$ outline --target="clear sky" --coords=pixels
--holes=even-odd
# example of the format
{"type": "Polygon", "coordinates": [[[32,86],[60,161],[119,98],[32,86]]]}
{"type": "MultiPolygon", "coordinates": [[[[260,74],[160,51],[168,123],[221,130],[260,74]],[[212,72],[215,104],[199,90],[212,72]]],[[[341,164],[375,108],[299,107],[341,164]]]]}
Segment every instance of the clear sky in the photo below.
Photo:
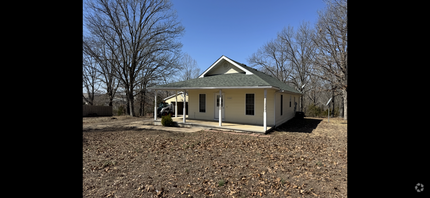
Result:
{"type": "Polygon", "coordinates": [[[324,9],[325,3],[321,0],[170,0],[173,4],[173,9],[177,11],[178,19],[185,28],[184,36],[180,40],[183,45],[182,52],[188,53],[197,63],[200,68],[200,74],[213,64],[217,59],[224,55],[238,62],[248,65],[247,58],[255,52],[267,42],[275,38],[278,32],[289,25],[297,29],[302,21],[309,21],[312,27],[317,21],[318,16],[317,11],[324,9]]]}
{"type": "Polygon", "coordinates": [[[247,58],[255,52],[267,42],[272,39],[276,38],[277,33],[289,25],[297,29],[302,21],[309,21],[312,28],[317,21],[318,16],[317,11],[324,9],[325,3],[321,0],[212,0],[172,0],[173,8],[177,11],[178,19],[185,28],[185,33],[181,40],[183,46],[182,51],[188,53],[191,57],[197,61],[202,73],[209,67],[219,58],[224,55],[238,62],[248,65],[247,58]]]}

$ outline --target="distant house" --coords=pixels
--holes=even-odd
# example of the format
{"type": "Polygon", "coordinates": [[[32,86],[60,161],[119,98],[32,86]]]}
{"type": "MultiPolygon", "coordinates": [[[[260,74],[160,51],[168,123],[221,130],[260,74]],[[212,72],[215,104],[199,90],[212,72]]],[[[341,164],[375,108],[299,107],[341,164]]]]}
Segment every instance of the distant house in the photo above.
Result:
{"type": "Polygon", "coordinates": [[[263,125],[265,133],[267,126],[278,126],[294,117],[295,113],[296,105],[302,93],[273,77],[241,63],[235,61],[225,56],[219,58],[196,79],[155,86],[148,88],[154,90],[163,90],[182,91],[188,94],[190,101],[186,100],[189,104],[188,118],[192,119],[219,121],[221,126],[223,121],[237,123],[263,125]]]}

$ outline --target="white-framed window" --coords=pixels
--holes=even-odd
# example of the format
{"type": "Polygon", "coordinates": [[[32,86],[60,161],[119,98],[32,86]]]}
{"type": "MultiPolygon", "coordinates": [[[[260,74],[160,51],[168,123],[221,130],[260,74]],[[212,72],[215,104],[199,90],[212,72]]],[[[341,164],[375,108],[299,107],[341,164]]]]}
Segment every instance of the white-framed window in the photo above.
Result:
{"type": "Polygon", "coordinates": [[[201,112],[205,113],[206,111],[206,94],[199,94],[199,112],[201,112]]]}
{"type": "Polygon", "coordinates": [[[245,115],[255,115],[255,94],[253,93],[247,93],[245,96],[245,115]]]}

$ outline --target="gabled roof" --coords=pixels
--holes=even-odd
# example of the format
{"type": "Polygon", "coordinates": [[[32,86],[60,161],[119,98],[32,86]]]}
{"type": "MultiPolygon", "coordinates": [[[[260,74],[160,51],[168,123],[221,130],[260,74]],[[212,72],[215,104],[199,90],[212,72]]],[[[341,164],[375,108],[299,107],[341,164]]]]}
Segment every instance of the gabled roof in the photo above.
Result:
{"type": "Polygon", "coordinates": [[[168,89],[172,90],[189,89],[229,89],[252,88],[272,88],[279,89],[286,92],[301,94],[300,92],[292,88],[286,84],[271,76],[255,69],[233,60],[223,55],[213,64],[206,70],[201,74],[199,78],[162,85],[150,87],[147,89],[168,89]],[[235,66],[247,73],[245,74],[238,73],[207,76],[204,75],[213,68],[220,60],[227,60],[235,66]]]}
{"type": "Polygon", "coordinates": [[[252,72],[247,69],[243,67],[243,64],[237,62],[223,55],[216,61],[207,69],[198,77],[201,78],[205,77],[205,74],[209,72],[212,69],[220,62],[223,60],[224,60],[232,64],[243,71],[244,72],[248,75],[252,74],[252,72]]]}

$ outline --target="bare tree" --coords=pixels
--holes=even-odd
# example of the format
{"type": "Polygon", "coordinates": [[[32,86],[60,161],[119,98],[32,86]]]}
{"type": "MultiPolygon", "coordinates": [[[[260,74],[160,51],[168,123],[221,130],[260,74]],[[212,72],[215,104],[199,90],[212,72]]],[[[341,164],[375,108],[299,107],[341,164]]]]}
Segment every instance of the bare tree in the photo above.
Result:
{"type": "Polygon", "coordinates": [[[264,46],[257,50],[257,52],[252,54],[247,60],[251,67],[255,67],[259,66],[259,69],[263,72],[269,74],[278,79],[282,82],[286,83],[291,72],[290,63],[287,56],[286,50],[286,46],[282,42],[279,37],[266,43],[264,46]]]}
{"type": "Polygon", "coordinates": [[[98,79],[99,74],[97,68],[97,64],[93,57],[85,53],[83,55],[83,87],[86,93],[87,94],[83,93],[83,99],[90,105],[94,105],[94,95],[99,92],[99,88],[98,79]]]}
{"type": "Polygon", "coordinates": [[[98,70],[100,76],[99,80],[106,86],[103,87],[106,91],[106,94],[109,101],[109,106],[112,106],[112,102],[115,96],[119,84],[119,80],[115,77],[113,68],[115,67],[112,65],[116,63],[113,60],[112,54],[108,48],[107,50],[107,46],[103,44],[103,41],[96,41],[92,39],[88,38],[84,38],[83,43],[83,49],[85,53],[90,55],[99,65],[98,70]]]}
{"type": "Polygon", "coordinates": [[[315,56],[314,63],[315,69],[320,71],[321,75],[317,75],[322,79],[329,81],[338,88],[342,90],[344,105],[344,119],[347,119],[347,8],[347,0],[335,0],[333,1],[326,1],[327,5],[327,9],[322,12],[319,12],[319,18],[316,27],[318,31],[314,40],[314,42],[317,48],[317,55],[315,56]]]}
{"type": "MultiPolygon", "coordinates": [[[[303,93],[307,89],[304,87],[310,78],[310,71],[312,63],[312,58],[314,57],[315,49],[313,41],[314,33],[307,22],[303,22],[296,33],[293,27],[289,26],[277,34],[277,38],[267,43],[249,58],[248,61],[252,66],[260,66],[260,68],[285,83],[291,84],[293,86],[299,91],[303,93]]],[[[300,97],[300,110],[303,111],[304,98],[300,97]]]]}
{"type": "Polygon", "coordinates": [[[180,80],[184,80],[183,81],[197,78],[200,74],[200,69],[197,64],[196,60],[193,59],[189,54],[185,53],[182,58],[181,61],[181,70],[182,75],[180,76],[180,80]]]}
{"type": "MultiPolygon", "coordinates": [[[[134,88],[144,81],[138,80],[138,76],[143,70],[147,70],[151,74],[156,74],[168,69],[171,71],[175,69],[175,63],[177,58],[182,44],[174,40],[183,34],[184,29],[176,19],[176,12],[171,11],[172,4],[167,0],[145,0],[141,1],[127,0],[88,0],[85,4],[87,10],[84,14],[85,24],[90,33],[104,42],[112,53],[114,70],[115,77],[119,79],[124,86],[127,97],[127,111],[132,117],[134,114],[134,99],[135,93],[134,88]]],[[[144,76],[143,79],[150,81],[153,76],[144,76]]]]}
{"type": "MultiPolygon", "coordinates": [[[[314,58],[315,48],[313,42],[314,32],[309,26],[309,22],[302,22],[297,32],[294,31],[293,27],[284,28],[278,35],[279,40],[281,40],[283,45],[285,45],[285,53],[287,54],[287,58],[291,64],[291,68],[290,81],[296,88],[298,90],[303,93],[306,87],[304,87],[309,80],[311,66],[313,61],[312,60],[313,56],[314,58]]],[[[301,103],[300,110],[303,111],[303,97],[301,97],[301,103]]]]}

